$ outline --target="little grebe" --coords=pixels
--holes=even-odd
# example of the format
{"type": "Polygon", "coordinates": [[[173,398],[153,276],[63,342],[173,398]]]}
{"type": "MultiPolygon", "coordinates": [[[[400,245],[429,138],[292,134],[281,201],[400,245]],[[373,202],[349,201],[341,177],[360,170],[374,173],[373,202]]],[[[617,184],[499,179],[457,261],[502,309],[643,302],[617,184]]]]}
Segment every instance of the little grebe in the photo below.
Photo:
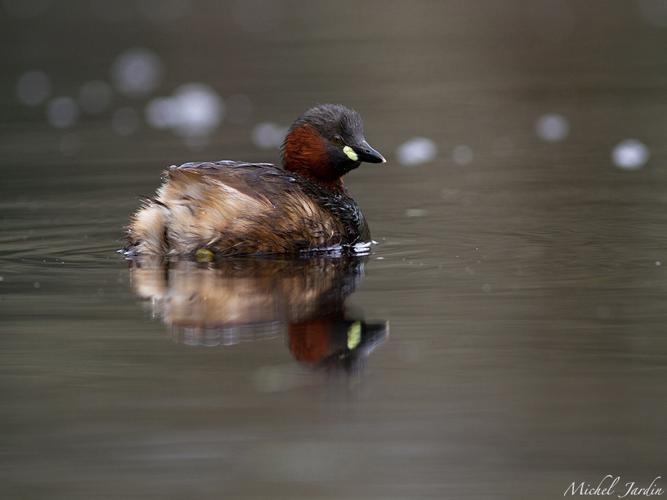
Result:
{"type": "Polygon", "coordinates": [[[250,163],[225,160],[212,162],[190,163],[171,167],[164,173],[163,182],[155,197],[145,201],[144,206],[134,214],[128,230],[127,254],[148,256],[181,255],[293,254],[339,247],[347,248],[370,241],[370,233],[362,212],[344,187],[341,177],[364,162],[385,163],[383,156],[369,145],[364,138],[362,120],[358,113],[340,105],[325,104],[312,108],[299,117],[290,128],[282,146],[282,168],[268,163],[250,163]]]}

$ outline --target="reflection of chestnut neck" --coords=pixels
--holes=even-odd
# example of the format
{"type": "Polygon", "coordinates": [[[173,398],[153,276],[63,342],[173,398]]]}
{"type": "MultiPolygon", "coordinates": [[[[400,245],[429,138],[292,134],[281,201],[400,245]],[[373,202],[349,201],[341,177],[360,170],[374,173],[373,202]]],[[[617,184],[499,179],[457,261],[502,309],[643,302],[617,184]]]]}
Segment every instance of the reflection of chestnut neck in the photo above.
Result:
{"type": "Polygon", "coordinates": [[[326,141],[315,128],[307,124],[292,129],[286,137],[283,147],[282,159],[284,168],[334,191],[341,191],[343,187],[342,180],[332,167],[326,145],[326,141]]]}
{"type": "Polygon", "coordinates": [[[335,347],[335,329],[337,325],[344,321],[344,314],[341,302],[341,309],[333,313],[301,322],[290,324],[288,328],[290,350],[292,354],[297,361],[308,363],[317,363],[322,361],[330,355],[335,347]]]}

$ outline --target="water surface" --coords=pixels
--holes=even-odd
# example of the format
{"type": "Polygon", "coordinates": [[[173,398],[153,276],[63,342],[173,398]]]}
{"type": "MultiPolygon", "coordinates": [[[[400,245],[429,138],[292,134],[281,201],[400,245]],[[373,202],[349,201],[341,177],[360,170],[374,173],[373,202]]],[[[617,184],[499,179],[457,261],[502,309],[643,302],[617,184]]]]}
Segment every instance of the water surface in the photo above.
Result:
{"type": "Polygon", "coordinates": [[[238,5],[202,2],[171,22],[136,16],[100,17],[100,3],[79,2],[77,11],[51,5],[47,15],[3,21],[2,180],[0,187],[0,347],[2,444],[1,489],[6,498],[560,498],[572,481],[598,482],[606,473],[644,483],[665,472],[667,269],[667,194],[664,30],[648,22],[634,2],[605,2],[605,10],[570,2],[516,2],[480,7],[461,2],[402,4],[378,2],[285,7],[246,26],[238,5]],[[346,184],[364,210],[377,245],[363,261],[225,263],[223,269],[193,264],[137,269],[117,254],[124,226],[141,197],[154,192],[162,169],[174,162],[226,158],[274,162],[278,152],[253,146],[252,127],[265,120],[284,126],[310,104],[324,101],[344,102],[363,113],[368,140],[389,158],[386,167],[367,165],[350,174],[346,184]],[[15,99],[15,83],[23,72],[39,68],[52,77],[53,95],[75,95],[84,81],[106,80],[115,55],[134,46],[151,47],[161,58],[164,76],[152,95],[167,95],[183,82],[206,82],[224,98],[244,93],[253,105],[249,118],[237,123],[225,119],[205,143],[188,145],[178,134],[152,129],[142,120],[147,97],[114,96],[108,112],[82,116],[73,127],[61,130],[48,125],[44,106],[25,107],[15,99]],[[439,150],[434,160],[411,168],[400,165],[395,150],[404,141],[421,135],[433,141],[439,150]],[[628,137],[648,145],[651,157],[642,169],[624,170],[613,165],[612,147],[628,137]],[[548,112],[566,117],[570,132],[559,142],[544,142],[534,126],[548,112]],[[110,124],[114,109],[134,108],[142,121],[130,135],[118,135],[110,124]]]}

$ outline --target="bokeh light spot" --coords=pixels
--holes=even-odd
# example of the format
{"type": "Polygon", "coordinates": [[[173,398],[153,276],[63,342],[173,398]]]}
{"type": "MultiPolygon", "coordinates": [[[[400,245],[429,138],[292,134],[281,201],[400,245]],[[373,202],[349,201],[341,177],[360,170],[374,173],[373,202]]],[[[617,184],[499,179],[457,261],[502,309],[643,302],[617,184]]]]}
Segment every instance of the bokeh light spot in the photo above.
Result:
{"type": "Polygon", "coordinates": [[[219,125],[223,118],[225,110],[224,103],[218,94],[207,85],[200,83],[189,83],[179,87],[174,94],[174,123],[175,131],[180,135],[186,137],[206,136],[219,125]]]}
{"type": "Polygon", "coordinates": [[[153,99],[147,104],[145,112],[146,120],[151,127],[161,129],[168,128],[174,126],[176,122],[176,103],[174,99],[170,97],[158,97],[153,99]]]}
{"type": "Polygon", "coordinates": [[[405,216],[408,217],[413,218],[426,216],[427,212],[425,209],[418,208],[409,208],[405,210],[405,216]]]}
{"type": "Polygon", "coordinates": [[[650,156],[650,152],[646,145],[635,139],[627,139],[622,141],[613,148],[612,153],[612,162],[618,167],[625,170],[637,170],[643,167],[647,162],[650,156]]]}
{"type": "Polygon", "coordinates": [[[171,129],[178,135],[186,139],[186,144],[193,149],[200,149],[208,143],[208,137],[222,122],[226,109],[225,103],[215,90],[202,83],[188,83],[177,88],[173,95],[169,97],[158,97],[151,100],[145,108],[145,119],[151,127],[159,129],[171,129]]]}
{"type": "Polygon", "coordinates": [[[536,134],[543,140],[549,142],[558,142],[563,140],[568,136],[570,128],[568,120],[560,114],[551,113],[541,116],[537,121],[535,127],[536,134]]]}
{"type": "Polygon", "coordinates": [[[162,74],[162,65],[157,55],[153,52],[147,49],[141,48],[135,48],[122,53],[115,61],[112,67],[112,76],[114,84],[117,90],[125,95],[133,97],[146,95],[156,89],[160,82],[162,74]]]}
{"type": "Polygon", "coordinates": [[[17,96],[21,103],[30,106],[34,106],[42,103],[49,97],[51,90],[51,85],[48,77],[43,71],[29,71],[21,76],[17,83],[17,96]]]}
{"type": "Polygon", "coordinates": [[[283,127],[271,122],[262,122],[255,126],[252,133],[252,142],[258,147],[262,149],[272,149],[279,148],[281,145],[287,132],[287,128],[283,127]]]}
{"type": "Polygon", "coordinates": [[[47,117],[50,124],[57,128],[67,128],[73,126],[79,118],[79,109],[75,101],[69,97],[58,97],[50,101],[47,108],[47,117]]]}
{"type": "Polygon", "coordinates": [[[397,156],[400,163],[405,166],[415,166],[432,161],[437,157],[437,146],[432,140],[424,137],[415,137],[405,142],[398,147],[397,152],[397,156]]]}

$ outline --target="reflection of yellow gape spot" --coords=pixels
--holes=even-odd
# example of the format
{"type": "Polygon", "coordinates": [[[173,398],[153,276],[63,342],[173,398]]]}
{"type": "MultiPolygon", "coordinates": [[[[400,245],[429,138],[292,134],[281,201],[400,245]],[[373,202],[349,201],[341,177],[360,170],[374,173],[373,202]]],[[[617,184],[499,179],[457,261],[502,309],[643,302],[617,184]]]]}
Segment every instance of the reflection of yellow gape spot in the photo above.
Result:
{"type": "Polygon", "coordinates": [[[358,161],[358,156],[356,152],[350,147],[346,145],[343,149],[343,152],[353,161],[358,161]]]}
{"type": "Polygon", "coordinates": [[[351,350],[355,349],[359,344],[361,340],[361,322],[357,321],[352,324],[348,329],[347,336],[347,349],[351,350]]]}

